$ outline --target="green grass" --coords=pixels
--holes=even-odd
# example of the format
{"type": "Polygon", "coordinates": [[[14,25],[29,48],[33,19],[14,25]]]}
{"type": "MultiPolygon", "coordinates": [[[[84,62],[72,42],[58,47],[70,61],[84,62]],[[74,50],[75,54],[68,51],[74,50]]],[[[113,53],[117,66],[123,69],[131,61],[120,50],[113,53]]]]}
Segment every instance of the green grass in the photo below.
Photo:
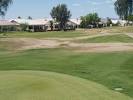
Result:
{"type": "Polygon", "coordinates": [[[1,38],[6,37],[23,37],[38,38],[67,38],[76,37],[89,35],[98,34],[101,32],[106,33],[133,33],[133,26],[120,27],[116,26],[118,27],[108,27],[104,28],[92,29],[82,29],[74,31],[70,31],[64,32],[65,31],[60,31],[54,32],[56,31],[50,32],[14,32],[6,33],[5,36],[2,36],[1,32],[0,34],[0,38],[3,37],[1,38]]]}
{"type": "Polygon", "coordinates": [[[3,100],[133,100],[129,97],[114,91],[109,90],[105,87],[96,83],[79,78],[66,75],[62,74],[53,73],[49,72],[33,71],[0,71],[0,81],[1,79],[0,86],[0,99],[3,100]]]}
{"type": "Polygon", "coordinates": [[[118,35],[114,35],[102,36],[101,36],[93,38],[84,39],[80,40],[76,40],[76,42],[87,43],[117,43],[115,42],[119,43],[117,42],[129,43],[133,43],[133,38],[130,37],[126,35],[122,34],[118,35]]]}
{"type": "Polygon", "coordinates": [[[37,38],[58,38],[56,37],[61,38],[65,38],[74,37],[83,36],[87,35],[81,32],[75,31],[65,31],[67,32],[62,31],[58,31],[56,32],[18,32],[6,33],[6,36],[4,37],[21,37],[22,39],[22,37],[37,38]]]}
{"type": "Polygon", "coordinates": [[[18,53],[6,53],[4,54],[0,53],[0,70],[32,70],[49,71],[67,74],[87,79],[91,81],[93,81],[103,85],[113,90],[116,88],[123,88],[123,92],[122,90],[121,92],[129,96],[133,97],[133,52],[124,52],[104,53],[80,53],[72,52],[68,50],[60,49],[41,49],[37,50],[31,50],[25,51],[18,53]]]}

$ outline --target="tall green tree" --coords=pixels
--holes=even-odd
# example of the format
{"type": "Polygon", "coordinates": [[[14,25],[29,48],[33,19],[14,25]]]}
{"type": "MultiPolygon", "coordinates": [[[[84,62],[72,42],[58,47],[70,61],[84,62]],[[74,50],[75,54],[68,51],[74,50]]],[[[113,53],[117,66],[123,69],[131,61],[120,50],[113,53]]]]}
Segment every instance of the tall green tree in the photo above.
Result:
{"type": "Polygon", "coordinates": [[[96,27],[96,25],[100,20],[100,19],[97,13],[91,13],[89,14],[85,15],[87,16],[82,16],[81,19],[82,21],[80,26],[82,27],[80,28],[88,28],[88,25],[95,25],[96,27]]]}
{"type": "Polygon", "coordinates": [[[55,8],[54,6],[50,14],[53,19],[57,22],[58,22],[60,26],[60,30],[64,30],[66,26],[66,24],[71,16],[71,14],[70,10],[68,10],[67,6],[65,4],[61,4],[57,5],[55,8]]]}
{"type": "Polygon", "coordinates": [[[129,15],[131,16],[128,16],[127,20],[130,21],[132,21],[133,23],[133,15],[129,15]]]}
{"type": "Polygon", "coordinates": [[[5,16],[5,14],[10,4],[12,4],[13,0],[0,0],[0,16],[5,16]]]}
{"type": "Polygon", "coordinates": [[[132,16],[133,14],[133,0],[128,0],[129,12],[129,16],[132,16]]]}
{"type": "Polygon", "coordinates": [[[125,19],[125,21],[128,17],[128,16],[133,14],[133,12],[132,8],[133,10],[132,5],[132,0],[118,0],[114,3],[115,6],[115,10],[118,15],[121,19],[125,19]]]}

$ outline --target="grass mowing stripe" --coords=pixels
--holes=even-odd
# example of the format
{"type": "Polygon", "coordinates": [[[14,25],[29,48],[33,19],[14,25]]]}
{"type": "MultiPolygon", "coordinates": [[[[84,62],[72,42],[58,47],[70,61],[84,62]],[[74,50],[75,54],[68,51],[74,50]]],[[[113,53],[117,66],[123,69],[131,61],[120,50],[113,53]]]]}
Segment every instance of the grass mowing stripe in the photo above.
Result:
{"type": "Polygon", "coordinates": [[[30,50],[26,51],[16,54],[12,55],[8,54],[0,55],[0,70],[33,70],[50,71],[72,75],[87,79],[93,81],[97,82],[104,85],[109,88],[114,90],[115,88],[119,88],[119,87],[123,88],[123,92],[122,90],[121,92],[133,97],[133,77],[132,79],[133,64],[132,59],[133,61],[133,52],[128,52],[100,53],[76,53],[61,49],[39,49],[37,50],[30,50]]]}
{"type": "Polygon", "coordinates": [[[54,73],[42,71],[21,71],[15,70],[17,71],[0,71],[0,81],[1,79],[0,86],[0,98],[3,100],[132,100],[130,97],[126,96],[123,94],[113,91],[109,90],[103,86],[96,83],[79,78],[70,76],[68,75],[54,73]]]}

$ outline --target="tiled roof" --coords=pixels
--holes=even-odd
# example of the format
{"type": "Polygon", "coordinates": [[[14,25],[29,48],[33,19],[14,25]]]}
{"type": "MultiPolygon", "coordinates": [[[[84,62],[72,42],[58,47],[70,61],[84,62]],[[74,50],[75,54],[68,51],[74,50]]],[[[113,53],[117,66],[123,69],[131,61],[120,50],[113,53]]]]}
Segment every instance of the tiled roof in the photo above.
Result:
{"type": "Polygon", "coordinates": [[[37,19],[33,20],[27,19],[14,19],[14,21],[19,22],[17,23],[22,24],[35,25],[47,25],[49,22],[49,20],[45,19],[37,19]]]}
{"type": "Polygon", "coordinates": [[[81,21],[80,19],[72,19],[68,20],[78,25],[80,25],[81,21]]]}
{"type": "Polygon", "coordinates": [[[15,26],[19,25],[19,24],[15,22],[11,22],[7,20],[0,20],[0,26],[15,26]]]}

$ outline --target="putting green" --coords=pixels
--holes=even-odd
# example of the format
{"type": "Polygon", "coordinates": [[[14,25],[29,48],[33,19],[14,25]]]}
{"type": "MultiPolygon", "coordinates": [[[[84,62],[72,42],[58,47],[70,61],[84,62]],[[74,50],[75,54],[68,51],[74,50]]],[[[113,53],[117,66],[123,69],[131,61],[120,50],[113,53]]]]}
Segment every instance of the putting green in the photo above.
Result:
{"type": "Polygon", "coordinates": [[[113,91],[109,90],[105,87],[96,83],[85,80],[80,78],[74,77],[67,75],[49,72],[37,71],[0,71],[0,100],[132,100],[131,98],[120,93],[113,91]]]}

